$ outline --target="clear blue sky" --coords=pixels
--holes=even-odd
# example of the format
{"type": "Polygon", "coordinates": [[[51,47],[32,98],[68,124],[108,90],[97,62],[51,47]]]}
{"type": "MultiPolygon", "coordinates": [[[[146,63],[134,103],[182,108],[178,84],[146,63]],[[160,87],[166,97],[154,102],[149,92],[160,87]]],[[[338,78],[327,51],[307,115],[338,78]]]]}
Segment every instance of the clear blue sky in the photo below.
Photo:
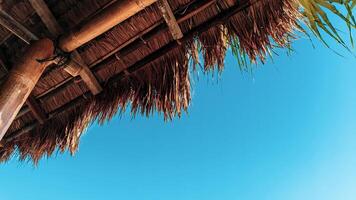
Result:
{"type": "Polygon", "coordinates": [[[28,163],[20,163],[14,160],[0,166],[0,200],[34,199],[39,200],[115,199],[136,200],[298,200],[355,200],[356,193],[356,59],[347,53],[343,59],[320,45],[314,50],[308,41],[303,39],[295,42],[293,56],[288,56],[284,53],[274,57],[274,63],[268,63],[255,69],[253,75],[240,73],[233,58],[229,55],[226,61],[226,69],[219,81],[202,76],[193,84],[193,101],[188,114],[167,124],[158,115],[148,119],[141,117],[131,120],[129,115],[117,118],[102,127],[94,125],[82,139],[79,151],[73,158],[66,154],[42,160],[37,168],[28,163]]]}

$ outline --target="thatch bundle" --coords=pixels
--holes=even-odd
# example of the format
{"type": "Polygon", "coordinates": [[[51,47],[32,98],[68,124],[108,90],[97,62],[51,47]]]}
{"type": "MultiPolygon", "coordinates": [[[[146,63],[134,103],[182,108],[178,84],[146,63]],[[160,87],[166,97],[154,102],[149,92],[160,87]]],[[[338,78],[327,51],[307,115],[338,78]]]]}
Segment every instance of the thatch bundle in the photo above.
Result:
{"type": "MultiPolygon", "coordinates": [[[[223,70],[226,51],[231,46],[240,57],[246,55],[253,61],[264,60],[272,47],[288,48],[296,30],[300,30],[299,21],[302,16],[299,9],[297,0],[169,0],[184,35],[180,42],[174,41],[161,16],[157,5],[152,5],[79,49],[80,54],[99,80],[105,90],[94,97],[80,78],[73,78],[61,69],[55,67],[44,74],[32,93],[49,116],[45,124],[38,124],[30,112],[25,112],[14,121],[2,142],[0,153],[0,160],[5,161],[17,154],[21,160],[29,159],[36,162],[45,155],[49,156],[58,149],[62,152],[69,150],[72,154],[77,150],[80,136],[93,121],[98,120],[101,124],[112,118],[117,112],[121,113],[126,109],[131,109],[132,115],[141,114],[149,116],[154,112],[161,112],[169,120],[187,110],[191,100],[190,91],[190,72],[199,61],[199,53],[202,54],[204,70],[223,70]]],[[[90,18],[112,1],[106,0],[56,1],[48,0],[47,3],[61,25],[69,30],[79,25],[90,18]]],[[[19,20],[24,22],[31,30],[40,35],[50,35],[26,1],[19,1],[12,5],[11,11],[19,20]]],[[[3,42],[1,47],[9,58],[6,62],[10,64],[15,61],[27,46],[4,30],[0,30],[0,38],[3,42]]]]}

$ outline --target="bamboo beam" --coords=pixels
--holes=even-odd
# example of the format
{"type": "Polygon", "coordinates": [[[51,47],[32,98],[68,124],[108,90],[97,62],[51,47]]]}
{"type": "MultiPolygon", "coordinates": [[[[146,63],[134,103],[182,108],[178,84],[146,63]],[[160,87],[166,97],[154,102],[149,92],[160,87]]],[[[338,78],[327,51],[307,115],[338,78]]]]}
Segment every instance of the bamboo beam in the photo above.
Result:
{"type": "MultiPolygon", "coordinates": [[[[0,10],[0,24],[2,25],[11,32],[13,33],[26,43],[30,44],[31,41],[38,40],[38,37],[16,20],[13,17],[2,10],[0,10]]],[[[40,106],[37,101],[33,96],[31,93],[26,101],[27,109],[24,110],[27,111],[31,111],[34,117],[42,124],[45,122],[46,118],[46,114],[42,108],[40,106]]],[[[25,114],[27,113],[22,113],[25,114]]]]}
{"type": "MultiPolygon", "coordinates": [[[[28,44],[33,40],[38,40],[38,37],[32,33],[25,27],[22,25],[11,16],[4,11],[0,9],[0,24],[11,32],[15,34],[17,36],[22,40],[28,44]]],[[[31,111],[36,119],[42,124],[43,124],[46,118],[45,112],[43,110],[40,106],[36,101],[34,97],[30,94],[28,99],[26,103],[29,107],[29,111],[31,111]]],[[[8,74],[7,68],[1,58],[1,60],[0,65],[5,69],[8,74]]]]}
{"type": "Polygon", "coordinates": [[[31,95],[30,95],[27,100],[26,103],[29,108],[34,116],[38,121],[40,124],[44,124],[47,119],[47,117],[45,111],[40,106],[35,98],[31,95]]]}
{"type": "MultiPolygon", "coordinates": [[[[11,36],[13,34],[10,30],[9,32],[5,33],[5,35],[3,35],[0,39],[0,44],[2,44],[8,40],[11,36]]],[[[34,12],[33,12],[27,16],[26,19],[22,20],[21,23],[24,24],[29,21],[30,17],[34,15],[36,13],[34,12]]]]}
{"type": "Polygon", "coordinates": [[[0,50],[0,84],[2,84],[2,83],[5,79],[8,72],[8,69],[4,61],[4,59],[2,55],[2,53],[0,50]]]}
{"type": "Polygon", "coordinates": [[[33,43],[29,48],[27,52],[14,66],[7,78],[0,88],[0,141],[4,135],[23,105],[45,69],[47,67],[47,63],[41,63],[36,60],[39,59],[45,59],[53,55],[54,49],[53,42],[48,39],[42,39],[33,43]]]}
{"type": "Polygon", "coordinates": [[[56,19],[46,4],[43,0],[29,0],[30,4],[41,19],[43,21],[47,28],[53,36],[57,36],[63,33],[63,31],[56,19]]]}
{"type": "Polygon", "coordinates": [[[84,62],[82,58],[78,52],[73,50],[72,55],[73,56],[71,61],[65,69],[68,73],[72,75],[73,77],[80,76],[81,78],[87,86],[94,96],[98,94],[103,90],[98,80],[87,65],[84,62]]]}
{"type": "MultiPolygon", "coordinates": [[[[90,64],[88,65],[92,68],[98,65],[114,55],[121,50],[130,46],[137,47],[137,45],[142,45],[139,47],[141,47],[146,44],[142,44],[142,39],[147,41],[159,34],[167,30],[167,27],[164,26],[164,21],[163,20],[157,22],[151,26],[122,44],[116,48],[106,55],[90,64]]],[[[176,19],[178,24],[182,23],[187,20],[191,18],[197,14],[201,12],[216,2],[218,0],[196,0],[193,4],[189,4],[180,8],[175,11],[175,13],[179,13],[183,11],[185,11],[185,15],[177,15],[176,19]]]]}
{"type": "Polygon", "coordinates": [[[16,20],[2,9],[0,9],[0,24],[8,30],[14,34],[26,43],[29,44],[31,40],[38,40],[38,37],[36,36],[25,27],[16,20]]]}
{"type": "MultiPolygon", "coordinates": [[[[8,73],[8,69],[5,63],[4,58],[4,57],[1,51],[0,52],[0,73],[1,71],[3,75],[6,75],[8,73]]],[[[1,79],[3,77],[0,77],[0,81],[1,79]]]]}
{"type": "Polygon", "coordinates": [[[122,0],[116,2],[112,4],[88,22],[81,27],[77,29],[72,31],[71,33],[67,34],[60,38],[59,43],[59,48],[66,52],[71,52],[84,44],[88,42],[122,22],[147,7],[156,2],[158,0],[122,0]]]}
{"type": "MultiPolygon", "coordinates": [[[[89,19],[93,17],[92,16],[96,15],[96,14],[101,12],[104,9],[109,6],[113,3],[117,1],[118,0],[112,0],[110,1],[97,11],[93,14],[88,17],[89,19]]],[[[27,15],[25,19],[20,22],[23,24],[24,24],[28,21],[29,21],[32,16],[36,14],[36,13],[37,12],[33,11],[27,15]]],[[[0,44],[4,43],[11,35],[11,31],[10,33],[6,33],[6,35],[1,38],[0,39],[0,44]]],[[[3,8],[3,10],[6,10],[8,5],[6,5],[6,3],[7,2],[3,2],[5,5],[3,8]]]]}
{"type": "Polygon", "coordinates": [[[2,55],[2,51],[0,51],[0,65],[1,69],[4,73],[8,73],[8,68],[5,63],[3,53],[2,55]]]}
{"type": "MultiPolygon", "coordinates": [[[[94,95],[98,94],[103,90],[94,74],[90,71],[89,67],[85,64],[79,53],[76,51],[72,51],[73,58],[64,69],[66,72],[75,77],[79,75],[90,90],[94,95]]],[[[58,36],[64,32],[62,28],[59,24],[47,5],[43,0],[29,0],[29,1],[33,8],[39,16],[50,32],[54,37],[58,36]]]]}
{"type": "Polygon", "coordinates": [[[170,6],[167,0],[159,0],[158,2],[158,6],[163,16],[163,17],[167,24],[172,35],[175,40],[178,40],[182,38],[183,36],[183,34],[176,19],[170,6]]]}
{"type": "MultiPolygon", "coordinates": [[[[245,3],[241,5],[236,5],[232,7],[227,10],[222,12],[213,18],[194,28],[187,33],[181,40],[182,42],[186,42],[194,38],[198,34],[205,31],[209,30],[211,28],[224,23],[227,19],[236,14],[244,10],[258,2],[259,0],[254,1],[245,3]]],[[[131,73],[141,69],[157,59],[165,55],[175,48],[179,47],[179,44],[175,41],[173,41],[154,52],[141,60],[137,62],[128,68],[128,71],[131,73]]],[[[32,124],[26,125],[17,131],[9,134],[9,138],[4,142],[8,142],[13,140],[25,133],[32,130],[38,126],[37,122],[33,122],[32,124]]],[[[78,105],[78,101],[79,102],[85,101],[87,93],[82,94],[84,95],[78,97],[70,102],[66,103],[63,107],[57,108],[54,112],[61,110],[62,113],[64,110],[72,108],[78,105]]],[[[115,76],[109,79],[108,84],[111,84],[121,79],[126,75],[123,71],[115,76]]],[[[54,115],[50,117],[54,117],[54,115]]]]}
{"type": "Polygon", "coordinates": [[[30,108],[27,106],[23,106],[17,115],[15,119],[21,118],[23,116],[29,113],[30,112],[31,112],[30,108]]]}

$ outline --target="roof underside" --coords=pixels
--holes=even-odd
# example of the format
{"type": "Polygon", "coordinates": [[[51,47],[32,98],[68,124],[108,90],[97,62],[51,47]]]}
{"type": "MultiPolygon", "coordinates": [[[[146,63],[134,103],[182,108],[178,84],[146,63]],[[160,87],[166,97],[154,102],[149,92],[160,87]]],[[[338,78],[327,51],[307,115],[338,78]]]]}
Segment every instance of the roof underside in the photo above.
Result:
{"type": "MultiPolygon", "coordinates": [[[[6,161],[13,155],[18,155],[21,160],[31,159],[37,162],[43,155],[50,155],[57,149],[64,151],[68,149],[73,153],[77,149],[80,135],[91,122],[97,119],[104,122],[128,107],[135,114],[149,115],[156,111],[163,113],[166,119],[179,115],[188,108],[190,101],[190,68],[198,62],[198,52],[202,53],[204,70],[222,70],[226,51],[229,45],[239,46],[240,54],[247,54],[251,60],[264,59],[269,48],[276,46],[285,47],[288,43],[292,32],[296,27],[298,12],[292,5],[292,0],[168,0],[170,6],[174,12],[184,36],[179,43],[174,40],[163,19],[157,4],[154,4],[78,49],[84,61],[95,75],[104,89],[99,95],[93,96],[80,77],[72,77],[60,67],[52,66],[42,77],[31,94],[47,115],[46,122],[41,125],[25,105],[5,136],[0,152],[0,161],[6,161]]],[[[90,19],[113,1],[109,0],[47,0],[46,3],[62,27],[68,31],[90,19]]],[[[55,39],[47,29],[27,0],[8,0],[6,11],[38,36],[55,39]]],[[[28,45],[5,29],[0,27],[0,80],[4,78],[14,63],[23,53],[28,45]]]]}

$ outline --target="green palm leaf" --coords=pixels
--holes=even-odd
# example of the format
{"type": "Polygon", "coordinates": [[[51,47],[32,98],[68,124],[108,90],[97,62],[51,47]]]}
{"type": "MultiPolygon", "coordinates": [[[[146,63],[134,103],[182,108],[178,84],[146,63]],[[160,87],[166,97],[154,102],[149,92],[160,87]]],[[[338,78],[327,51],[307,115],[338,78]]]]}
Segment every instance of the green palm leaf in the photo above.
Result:
{"type": "Polygon", "coordinates": [[[298,0],[301,7],[301,12],[305,19],[306,23],[309,28],[322,42],[328,46],[326,42],[321,33],[321,30],[328,35],[344,47],[348,48],[346,43],[343,38],[339,35],[339,31],[335,28],[334,24],[330,20],[330,13],[336,16],[342,20],[348,28],[351,45],[354,46],[354,42],[353,38],[352,33],[356,26],[355,18],[353,14],[353,10],[356,6],[356,0],[298,0]],[[343,10],[346,13],[342,13],[343,10]]]}

